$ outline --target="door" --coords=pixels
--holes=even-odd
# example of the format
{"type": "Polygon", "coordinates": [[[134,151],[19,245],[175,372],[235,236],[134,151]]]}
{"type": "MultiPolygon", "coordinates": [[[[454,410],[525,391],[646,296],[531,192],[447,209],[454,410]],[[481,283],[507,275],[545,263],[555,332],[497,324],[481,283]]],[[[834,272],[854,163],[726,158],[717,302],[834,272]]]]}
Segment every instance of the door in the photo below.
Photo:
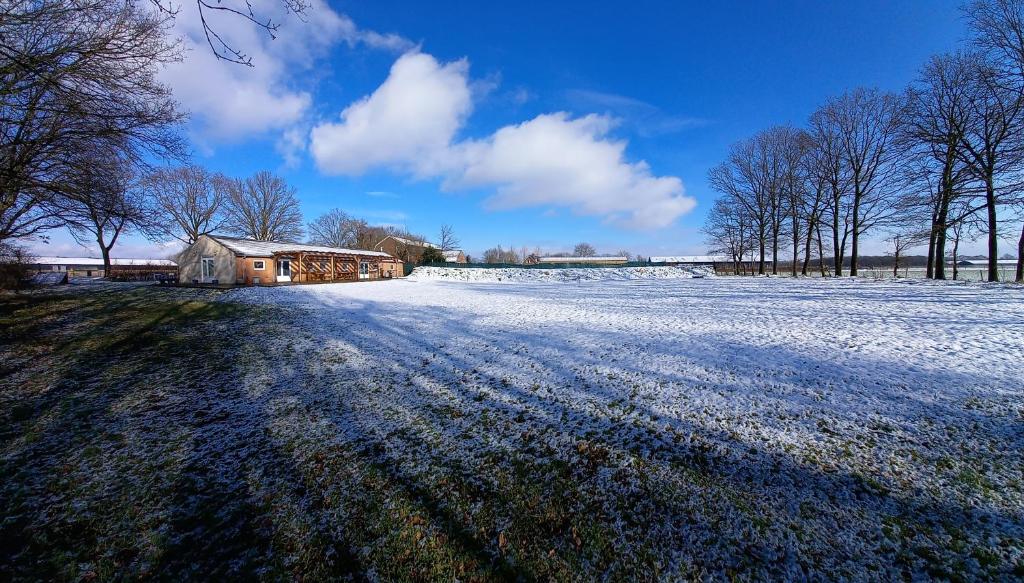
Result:
{"type": "Polygon", "coordinates": [[[214,258],[210,257],[205,257],[201,259],[201,283],[209,283],[215,278],[214,258]]]}
{"type": "Polygon", "coordinates": [[[290,259],[281,259],[277,261],[277,282],[291,282],[290,265],[290,259]]]}
{"type": "Polygon", "coordinates": [[[359,267],[359,279],[369,279],[369,262],[360,262],[359,267]]]}

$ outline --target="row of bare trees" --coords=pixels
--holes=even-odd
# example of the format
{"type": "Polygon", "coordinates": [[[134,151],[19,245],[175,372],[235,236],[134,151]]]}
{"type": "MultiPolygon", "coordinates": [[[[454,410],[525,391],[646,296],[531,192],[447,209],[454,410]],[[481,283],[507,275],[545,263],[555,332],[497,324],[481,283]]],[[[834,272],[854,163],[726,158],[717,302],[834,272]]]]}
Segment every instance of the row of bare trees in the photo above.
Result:
{"type": "MultiPolygon", "coordinates": [[[[931,58],[909,89],[899,94],[859,87],[829,100],[810,116],[805,128],[776,125],[732,146],[725,161],[710,171],[709,182],[720,195],[710,212],[704,229],[712,252],[731,256],[738,274],[742,261],[756,262],[758,273],[779,273],[780,260],[789,263],[792,275],[808,273],[815,258],[820,272],[841,275],[848,262],[850,275],[857,276],[863,242],[870,236],[888,235],[896,265],[909,248],[928,245],[927,278],[946,279],[946,261],[951,250],[955,266],[960,243],[983,234],[987,239],[989,281],[998,280],[999,240],[1003,230],[1024,218],[1024,27],[1024,0],[982,0],[963,7],[977,37],[968,49],[931,58]]],[[[1018,241],[1017,281],[1024,281],[1024,227],[1018,241]]]]}

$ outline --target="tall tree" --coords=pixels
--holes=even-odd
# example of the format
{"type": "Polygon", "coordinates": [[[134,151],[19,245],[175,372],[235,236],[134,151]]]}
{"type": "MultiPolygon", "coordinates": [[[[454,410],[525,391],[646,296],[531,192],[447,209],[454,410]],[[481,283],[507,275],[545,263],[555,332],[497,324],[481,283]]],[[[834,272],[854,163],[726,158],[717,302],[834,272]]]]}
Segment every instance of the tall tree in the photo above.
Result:
{"type": "MultiPolygon", "coordinates": [[[[975,34],[975,44],[990,56],[989,60],[996,74],[985,76],[986,85],[997,81],[1001,89],[996,92],[986,91],[992,100],[982,102],[983,110],[988,111],[990,106],[1000,102],[1010,106],[1006,99],[1015,97],[1017,103],[1003,112],[996,110],[991,125],[992,138],[999,136],[998,127],[1008,120],[1019,116],[1020,96],[1024,86],[1024,0],[974,0],[966,4],[963,9],[968,22],[975,34]]],[[[996,233],[996,201],[993,180],[985,183],[988,227],[988,272],[990,282],[998,279],[998,237],[996,233]]],[[[1018,244],[1017,281],[1024,281],[1024,225],[1022,225],[1018,244]]],[[[1010,124],[1014,134],[1012,141],[1021,141],[1019,117],[1010,124]]],[[[988,174],[983,161],[972,165],[981,170],[980,175],[988,174]]],[[[1005,171],[1018,163],[1011,159],[1008,164],[1004,161],[1000,163],[1005,171]]],[[[978,151],[988,149],[979,145],[978,151]]],[[[995,140],[984,138],[982,142],[995,140]]],[[[1019,151],[1009,157],[1015,158],[1019,151]]]]}
{"type": "Polygon", "coordinates": [[[157,81],[159,66],[179,58],[178,46],[166,37],[167,20],[127,0],[41,0],[0,3],[0,178],[0,239],[36,236],[60,223],[61,198],[72,194],[80,153],[99,148],[136,163],[146,160],[179,156],[184,148],[176,127],[181,118],[168,88],[157,81]]]}
{"type": "Polygon", "coordinates": [[[783,219],[782,170],[782,159],[778,145],[780,132],[776,129],[761,132],[752,138],[735,143],[730,148],[726,161],[709,171],[709,178],[712,188],[730,198],[732,203],[741,207],[750,220],[759,251],[758,272],[761,276],[765,273],[766,249],[770,239],[774,250],[773,261],[777,272],[777,263],[774,263],[783,219]]]}
{"type": "Polygon", "coordinates": [[[90,152],[85,158],[74,181],[75,187],[70,196],[63,198],[62,217],[76,241],[83,245],[96,244],[100,251],[106,276],[111,274],[111,251],[122,235],[132,230],[146,231],[150,225],[150,217],[142,201],[130,163],[110,155],[103,156],[96,152],[90,152]]]}
{"type": "Polygon", "coordinates": [[[875,89],[857,88],[827,102],[821,111],[836,134],[839,157],[849,173],[851,201],[850,215],[851,223],[850,276],[856,276],[858,272],[859,248],[861,237],[891,217],[895,208],[899,171],[899,163],[903,154],[899,138],[906,108],[903,100],[896,95],[879,91],[875,89]]]}
{"type": "Polygon", "coordinates": [[[438,245],[441,251],[446,252],[458,249],[460,242],[458,238],[454,233],[454,230],[452,226],[446,224],[441,227],[438,241],[438,245]]]}
{"type": "Polygon", "coordinates": [[[815,145],[814,166],[815,180],[827,185],[828,193],[826,208],[831,225],[833,256],[833,269],[836,277],[842,276],[847,245],[852,229],[851,221],[850,186],[851,180],[849,167],[843,154],[840,124],[828,105],[815,110],[810,119],[811,134],[815,145]]]}
{"type": "Polygon", "coordinates": [[[741,206],[735,204],[731,197],[717,198],[708,214],[703,230],[707,238],[708,250],[710,254],[723,254],[729,257],[733,264],[734,274],[739,275],[742,262],[754,244],[749,216],[741,206]]]}
{"type": "Polygon", "coordinates": [[[298,242],[303,236],[303,220],[295,188],[291,187],[281,178],[268,171],[261,171],[250,177],[232,181],[228,189],[226,230],[240,237],[263,241],[298,242]]]}
{"type": "Polygon", "coordinates": [[[997,66],[980,58],[972,67],[971,94],[968,101],[969,119],[962,136],[960,154],[975,179],[982,183],[988,230],[988,281],[998,281],[998,246],[999,234],[998,207],[1008,202],[1019,191],[1024,154],[1021,142],[1024,137],[1024,84],[1015,86],[1005,84],[997,66]]]}
{"type": "Polygon", "coordinates": [[[917,190],[925,196],[919,196],[917,206],[927,207],[930,211],[929,248],[926,276],[945,280],[945,254],[947,234],[950,224],[950,208],[956,198],[964,194],[968,177],[968,167],[963,161],[963,139],[971,114],[971,83],[976,55],[958,53],[933,57],[923,68],[920,78],[908,91],[908,106],[905,126],[906,138],[912,145],[908,178],[911,184],[919,185],[917,190]]]}
{"type": "Polygon", "coordinates": [[[163,237],[172,237],[188,245],[192,244],[202,235],[215,232],[222,228],[226,219],[226,202],[230,179],[222,175],[212,173],[203,167],[193,165],[171,168],[160,168],[150,173],[142,183],[150,198],[154,216],[161,227],[157,234],[163,237]]]}
{"type": "Polygon", "coordinates": [[[309,239],[310,243],[332,247],[351,248],[359,248],[361,234],[368,228],[366,221],[352,217],[340,209],[333,209],[308,224],[309,239]]]}
{"type": "Polygon", "coordinates": [[[585,242],[581,242],[574,247],[573,256],[578,257],[592,257],[597,255],[596,249],[590,244],[585,242]]]}

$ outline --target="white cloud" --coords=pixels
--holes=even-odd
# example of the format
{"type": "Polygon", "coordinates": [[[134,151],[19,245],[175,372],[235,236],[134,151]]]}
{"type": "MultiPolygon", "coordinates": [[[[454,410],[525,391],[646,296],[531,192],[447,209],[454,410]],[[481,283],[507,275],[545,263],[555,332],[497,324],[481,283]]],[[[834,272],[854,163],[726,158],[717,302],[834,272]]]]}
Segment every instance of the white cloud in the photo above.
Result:
{"type": "Polygon", "coordinates": [[[579,215],[599,216],[616,225],[632,228],[662,228],[694,208],[696,201],[686,195],[679,177],[656,177],[644,161],[632,163],[625,159],[626,142],[609,138],[613,123],[608,116],[592,115],[575,118],[564,112],[542,115],[521,124],[502,128],[484,140],[454,141],[472,109],[472,91],[465,59],[442,65],[429,55],[414,52],[403,55],[392,67],[390,75],[374,93],[346,107],[339,123],[321,123],[312,130],[310,151],[323,173],[355,176],[375,167],[410,173],[419,178],[440,177],[447,189],[496,188],[495,194],[486,201],[487,207],[495,210],[528,207],[564,207],[579,215]]]}
{"type": "Polygon", "coordinates": [[[498,192],[487,201],[488,208],[503,209],[536,206],[563,206],[578,214],[602,216],[613,223],[632,228],[665,227],[695,207],[695,200],[684,195],[683,183],[677,177],[653,177],[646,162],[630,163],[623,158],[627,142],[608,139],[607,135],[612,126],[612,119],[595,114],[573,119],[563,112],[539,116],[520,125],[503,127],[485,141],[465,145],[466,157],[463,173],[448,182],[454,186],[496,186],[498,192]]]}
{"type": "Polygon", "coordinates": [[[413,44],[397,35],[385,35],[360,29],[348,17],[333,10],[322,0],[313,0],[304,19],[282,13],[282,3],[278,0],[254,1],[255,14],[281,24],[273,40],[263,29],[240,17],[208,10],[208,21],[230,46],[245,53],[255,66],[249,67],[216,59],[207,41],[197,8],[185,5],[175,19],[175,33],[180,36],[186,52],[184,60],[166,67],[160,78],[173,89],[176,98],[192,115],[191,127],[194,138],[202,143],[234,141],[268,132],[289,129],[306,116],[312,104],[311,84],[303,81],[318,60],[340,41],[352,46],[361,44],[374,48],[390,50],[407,50],[413,44]]]}
{"type": "Polygon", "coordinates": [[[436,175],[449,164],[448,155],[453,138],[472,109],[471,89],[468,83],[468,62],[461,60],[441,65],[432,56],[412,51],[403,55],[392,66],[389,76],[375,92],[348,106],[341,114],[341,122],[316,125],[311,134],[311,151],[319,168],[327,174],[358,175],[375,167],[394,167],[421,177],[436,175]]]}

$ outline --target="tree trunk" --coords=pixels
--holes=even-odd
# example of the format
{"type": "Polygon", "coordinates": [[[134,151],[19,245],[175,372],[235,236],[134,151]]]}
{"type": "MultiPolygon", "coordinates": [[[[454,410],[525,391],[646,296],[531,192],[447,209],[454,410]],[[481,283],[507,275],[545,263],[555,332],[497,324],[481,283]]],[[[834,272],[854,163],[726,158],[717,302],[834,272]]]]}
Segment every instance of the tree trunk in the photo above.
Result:
{"type": "Polygon", "coordinates": [[[989,172],[985,182],[986,186],[986,198],[988,210],[988,267],[989,271],[988,278],[989,282],[999,281],[998,266],[998,247],[997,214],[996,208],[995,189],[992,174],[993,173],[989,172]]]}
{"type": "Polygon", "coordinates": [[[98,238],[99,245],[101,250],[101,255],[103,260],[104,278],[110,279],[111,275],[111,269],[110,250],[103,242],[102,238],[98,238]]]}
{"type": "Polygon", "coordinates": [[[959,235],[954,235],[954,243],[952,253],[952,260],[953,280],[958,280],[958,248],[960,240],[959,235]]]}
{"type": "Polygon", "coordinates": [[[852,211],[852,226],[851,259],[850,276],[855,278],[858,274],[859,246],[860,225],[859,208],[861,200],[861,194],[858,187],[855,187],[854,203],[852,211]]]}
{"type": "MultiPolygon", "coordinates": [[[[835,273],[835,277],[842,277],[842,261],[843,261],[840,244],[839,225],[839,213],[840,195],[834,195],[833,232],[833,249],[835,273]]],[[[845,239],[842,246],[845,247],[845,239]]]]}
{"type": "Polygon", "coordinates": [[[939,226],[939,231],[936,237],[936,244],[934,274],[934,279],[941,280],[946,280],[945,263],[945,247],[947,236],[947,228],[943,221],[939,226]]]}
{"type": "Polygon", "coordinates": [[[809,263],[811,255],[813,237],[816,226],[816,220],[812,219],[808,224],[807,234],[805,241],[804,257],[801,270],[801,275],[808,276],[808,271],[809,263]]]}
{"type": "Polygon", "coordinates": [[[826,276],[825,264],[823,254],[823,243],[821,233],[821,228],[820,223],[816,224],[816,230],[818,251],[819,267],[822,278],[826,276]]]}
{"type": "Polygon", "coordinates": [[[893,274],[894,279],[898,278],[898,271],[900,254],[899,253],[899,249],[897,248],[894,253],[893,274]]]}
{"type": "Polygon", "coordinates": [[[935,249],[937,229],[937,220],[934,214],[933,215],[931,229],[929,236],[929,244],[926,271],[926,279],[934,279],[934,269],[935,249]]]}
{"type": "Polygon", "coordinates": [[[778,225],[773,225],[772,248],[772,275],[778,275],[778,260],[779,238],[779,230],[778,225]]]}
{"type": "Polygon", "coordinates": [[[1022,225],[1021,235],[1018,242],[1018,256],[1016,266],[1015,281],[1019,283],[1024,283],[1024,225],[1022,225]]]}
{"type": "Polygon", "coordinates": [[[760,231],[760,235],[759,248],[760,254],[758,270],[758,275],[765,275],[765,234],[763,228],[760,231]]]}

